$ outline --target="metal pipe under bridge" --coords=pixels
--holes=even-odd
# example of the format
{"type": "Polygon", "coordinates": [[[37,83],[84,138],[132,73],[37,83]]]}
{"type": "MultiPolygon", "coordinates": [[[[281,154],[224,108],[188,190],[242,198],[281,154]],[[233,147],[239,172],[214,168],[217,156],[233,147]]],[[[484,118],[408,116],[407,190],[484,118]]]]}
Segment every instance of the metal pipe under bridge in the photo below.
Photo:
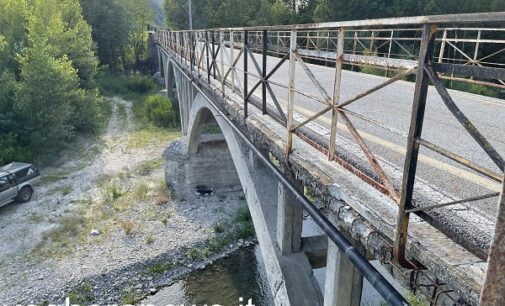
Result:
{"type": "Polygon", "coordinates": [[[166,149],[167,179],[174,187],[192,189],[204,178],[202,169],[214,169],[212,184],[219,188],[237,183],[244,190],[262,251],[276,305],[359,305],[364,276],[391,305],[405,305],[405,299],[383,276],[393,277],[406,288],[425,297],[432,304],[505,305],[504,202],[505,100],[456,90],[499,95],[505,88],[505,12],[409,17],[309,24],[175,31],[158,29],[151,35],[157,47],[161,73],[165,79],[168,95],[178,97],[184,141],[166,149]],[[321,228],[319,236],[303,236],[303,210],[321,228]],[[325,287],[322,291],[313,278],[313,269],[326,267],[325,287]],[[219,124],[222,135],[208,136],[203,127],[209,124],[219,124]],[[387,271],[380,273],[368,262],[376,258],[387,271]],[[317,200],[309,200],[303,190],[308,190],[317,200]]]}

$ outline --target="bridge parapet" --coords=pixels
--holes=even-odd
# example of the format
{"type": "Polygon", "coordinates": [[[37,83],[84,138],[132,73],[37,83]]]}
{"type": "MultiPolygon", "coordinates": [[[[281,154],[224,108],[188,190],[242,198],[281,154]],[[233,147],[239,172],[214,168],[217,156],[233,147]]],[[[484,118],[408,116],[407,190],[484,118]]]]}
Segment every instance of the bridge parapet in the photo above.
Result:
{"type": "MultiPolygon", "coordinates": [[[[502,184],[504,163],[499,150],[494,147],[454,102],[452,92],[447,90],[442,79],[447,79],[504,88],[505,71],[503,59],[497,57],[505,48],[505,30],[496,27],[470,28],[471,23],[495,24],[505,20],[505,13],[486,13],[402,18],[303,25],[183,31],[158,31],[155,36],[158,44],[196,83],[215,95],[241,101],[241,108],[236,111],[242,115],[235,122],[246,120],[246,126],[260,114],[248,106],[255,106],[263,116],[282,124],[275,126],[278,135],[284,135],[274,143],[267,146],[269,151],[282,142],[282,153],[276,156],[285,167],[293,171],[296,165],[307,170],[307,156],[297,156],[301,151],[309,155],[310,150],[301,149],[308,144],[328,156],[326,163],[318,161],[316,168],[319,174],[338,166],[356,175],[366,187],[360,187],[351,192],[342,192],[342,188],[324,186],[320,196],[340,200],[333,190],[338,189],[340,194],[348,194],[344,202],[382,234],[394,250],[391,258],[401,266],[416,271],[428,266],[432,269],[440,269],[440,264],[431,261],[439,257],[443,243],[451,246],[446,249],[456,253],[446,261],[452,275],[448,276],[441,271],[434,273],[450,283],[454,274],[463,273],[469,292],[457,292],[475,304],[483,277],[479,281],[454,266],[460,265],[483,275],[484,259],[492,239],[481,242],[455,236],[456,229],[444,225],[445,214],[439,212],[446,207],[498,197],[501,190],[460,199],[431,203],[416,195],[414,188],[418,166],[419,152],[421,147],[441,155],[481,176],[502,184]],[[421,137],[430,81],[449,111],[492,162],[492,166],[484,166],[421,137]],[[360,114],[349,106],[396,82],[410,78],[416,74],[408,131],[402,131],[366,114],[360,114]],[[367,143],[350,117],[357,119],[406,138],[405,161],[400,179],[391,174],[367,143]],[[378,67],[390,78],[365,91],[346,99],[341,98],[342,71],[355,66],[378,67]],[[343,122],[363,157],[361,161],[345,155],[337,145],[337,128],[339,120],[343,122]],[[333,91],[329,93],[309,62],[334,67],[333,91]],[[297,114],[295,101],[306,103],[320,103],[320,110],[304,117],[297,114]],[[314,121],[330,113],[330,127],[325,140],[314,121]],[[427,221],[456,241],[469,240],[462,245],[477,255],[473,255],[448,239],[421,220],[427,221]],[[310,89],[298,85],[296,70],[299,66],[312,85],[310,89]],[[350,205],[357,193],[373,194],[372,187],[381,194],[350,205]],[[432,245],[419,243],[427,232],[432,234],[432,245]],[[275,88],[281,88],[288,98],[284,104],[275,88]],[[283,83],[272,76],[283,72],[286,77],[283,83]],[[273,55],[278,57],[269,71],[267,64],[273,55]],[[461,32],[471,33],[467,37],[456,36],[461,32]],[[459,58],[449,56],[454,52],[460,54],[459,58]],[[411,237],[415,240],[410,244],[406,237],[411,237]],[[397,208],[391,207],[391,203],[399,204],[397,208]]],[[[312,173],[306,184],[314,184],[321,178],[312,173]]],[[[347,178],[328,176],[329,181],[339,184],[347,178]]],[[[275,138],[273,132],[261,132],[275,138]]],[[[358,181],[352,181],[351,187],[359,185],[358,181]]],[[[322,156],[310,155],[315,160],[322,156]]]]}

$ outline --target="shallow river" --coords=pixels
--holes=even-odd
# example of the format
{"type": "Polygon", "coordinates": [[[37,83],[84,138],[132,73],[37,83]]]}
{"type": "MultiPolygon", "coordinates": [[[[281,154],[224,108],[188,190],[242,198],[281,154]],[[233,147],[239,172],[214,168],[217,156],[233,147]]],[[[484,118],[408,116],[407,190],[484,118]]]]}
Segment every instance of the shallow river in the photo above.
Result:
{"type": "Polygon", "coordinates": [[[240,304],[247,305],[247,301],[251,298],[254,305],[259,306],[268,306],[273,305],[272,299],[261,258],[259,247],[255,246],[238,251],[230,256],[220,260],[209,266],[204,270],[191,273],[186,276],[172,285],[163,289],[156,294],[142,302],[145,304],[150,304],[158,306],[164,305],[185,306],[190,306],[195,305],[200,306],[217,304],[223,306],[239,306],[240,304]],[[238,298],[243,298],[244,302],[240,302],[238,298]]]}
{"type": "MultiPolygon", "coordinates": [[[[211,306],[215,305],[224,306],[247,306],[248,299],[252,299],[252,303],[256,306],[272,306],[273,302],[259,246],[255,246],[240,250],[227,257],[220,260],[201,271],[197,271],[187,275],[181,280],[161,290],[156,294],[143,301],[143,304],[151,304],[157,306],[171,305],[176,306],[211,306]],[[243,297],[243,302],[238,300],[243,297]]],[[[381,297],[368,281],[364,280],[361,301],[361,306],[378,306],[387,305],[381,297]]],[[[321,231],[310,218],[304,222],[303,231],[303,236],[313,236],[322,234],[321,231]]],[[[314,270],[314,275],[324,293],[325,268],[314,270]]],[[[370,263],[383,274],[397,289],[401,288],[384,270],[376,260],[370,263]]]]}

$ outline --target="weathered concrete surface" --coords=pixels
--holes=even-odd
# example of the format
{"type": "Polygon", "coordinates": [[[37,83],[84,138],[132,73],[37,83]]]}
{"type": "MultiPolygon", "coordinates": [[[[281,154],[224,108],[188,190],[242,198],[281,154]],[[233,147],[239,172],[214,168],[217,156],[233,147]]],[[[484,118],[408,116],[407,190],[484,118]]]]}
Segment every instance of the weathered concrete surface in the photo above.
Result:
{"type": "MultiPolygon", "coordinates": [[[[220,105],[234,123],[245,132],[258,148],[270,154],[280,161],[280,167],[294,174],[296,178],[313,191],[324,203],[324,207],[336,220],[342,231],[346,231],[366,248],[367,252],[383,262],[391,261],[391,240],[394,236],[394,228],[397,211],[395,203],[336,163],[327,161],[317,150],[295,137],[293,145],[294,151],[290,156],[288,161],[284,160],[285,131],[277,122],[251,107],[249,118],[245,122],[242,113],[242,98],[231,94],[224,99],[203,79],[199,81],[194,75],[195,84],[213,101],[220,105]]],[[[414,217],[410,228],[407,254],[422,264],[428,269],[425,273],[433,279],[446,284],[446,288],[456,291],[450,294],[456,299],[462,298],[466,302],[477,305],[485,267],[484,262],[455,243],[430,225],[414,217]]],[[[241,175],[240,164],[235,161],[235,154],[231,153],[237,168],[250,205],[257,205],[262,192],[256,192],[256,197],[249,198],[250,191],[265,183],[264,180],[243,179],[241,175]]],[[[407,285],[411,271],[396,268],[391,270],[393,276],[407,285]]],[[[269,228],[256,223],[263,222],[276,215],[276,211],[253,216],[256,228],[269,228]]],[[[269,233],[260,233],[261,238],[267,245],[275,240],[275,228],[269,233]]],[[[279,251],[264,251],[263,257],[267,258],[279,251]]],[[[440,296],[440,303],[451,303],[444,294],[440,296]]],[[[432,293],[428,288],[424,293],[429,297],[432,293]]],[[[272,284],[277,284],[274,278],[270,278],[272,284]]],[[[203,101],[209,108],[213,107],[207,102],[203,101]]],[[[231,131],[222,130],[225,135],[231,131]]],[[[269,275],[277,275],[270,270],[269,275]]]]}
{"type": "Polygon", "coordinates": [[[287,255],[299,252],[301,247],[302,236],[303,210],[300,205],[297,205],[295,200],[291,193],[287,191],[282,184],[278,184],[277,223],[277,242],[283,255],[287,255]]]}
{"type": "MultiPolygon", "coordinates": [[[[282,256],[276,241],[278,186],[277,180],[267,171],[256,162],[240,139],[236,137],[232,129],[218,116],[214,114],[203,96],[197,94],[192,102],[193,108],[187,112],[190,114],[187,135],[184,141],[173,142],[165,152],[167,180],[172,184],[177,184],[176,189],[184,190],[186,184],[193,184],[203,177],[211,182],[220,181],[226,182],[237,178],[243,188],[261,248],[263,258],[276,305],[286,305],[307,306],[322,305],[322,295],[316,280],[313,276],[310,264],[306,256],[302,253],[293,254],[289,256],[282,256]],[[210,114],[221,128],[223,135],[202,135],[202,126],[209,122],[210,114]],[[226,169],[235,171],[235,175],[225,179],[220,177],[226,169]],[[206,174],[198,170],[210,165],[219,169],[213,169],[206,174]],[[227,165],[223,164],[226,159],[227,165]]],[[[228,186],[227,182],[222,185],[228,186]]]]}
{"type": "MultiPolygon", "coordinates": [[[[324,306],[359,306],[361,302],[361,297],[363,286],[363,277],[352,263],[342,254],[334,243],[328,239],[327,261],[324,300],[324,306]]],[[[330,219],[334,225],[337,225],[335,220],[330,216],[330,219]]],[[[363,247],[357,247],[364,252],[363,247]]]]}
{"type": "Polygon", "coordinates": [[[494,237],[494,242],[491,248],[488,261],[489,265],[481,295],[481,306],[505,305],[505,275],[503,272],[505,268],[505,243],[504,245],[505,237],[505,185],[503,185],[501,193],[500,200],[498,205],[497,220],[494,237]]]}
{"type": "Polygon", "coordinates": [[[207,186],[211,188],[216,192],[238,191],[242,189],[241,185],[225,140],[223,135],[215,134],[217,135],[204,135],[198,144],[197,154],[189,154],[187,148],[185,139],[173,141],[165,150],[164,154],[165,166],[165,181],[169,185],[176,191],[184,193],[195,192],[196,186],[201,185],[207,186]]]}

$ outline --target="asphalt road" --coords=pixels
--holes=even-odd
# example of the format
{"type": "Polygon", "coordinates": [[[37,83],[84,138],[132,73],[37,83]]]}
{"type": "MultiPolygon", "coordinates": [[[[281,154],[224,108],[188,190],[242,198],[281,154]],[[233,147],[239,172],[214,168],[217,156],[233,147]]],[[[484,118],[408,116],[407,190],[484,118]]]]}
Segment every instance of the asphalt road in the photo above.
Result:
{"type": "MultiPolygon", "coordinates": [[[[414,82],[399,81],[353,103],[346,108],[402,132],[405,135],[399,135],[389,130],[351,116],[349,117],[375,155],[398,170],[403,169],[414,90],[414,82]]],[[[418,178],[452,198],[459,199],[500,191],[500,184],[425,148],[421,148],[418,167],[418,178]]],[[[498,168],[449,111],[435,89],[430,86],[428,96],[422,137],[427,140],[471,160],[480,165],[499,172],[498,168]]],[[[469,118],[501,155],[505,157],[505,100],[498,99],[457,91],[449,90],[451,95],[464,114],[469,118]]],[[[341,102],[351,98],[387,80],[388,78],[349,71],[344,71],[342,76],[341,93],[341,102]]],[[[321,102],[297,94],[295,100],[295,118],[308,117],[325,108],[321,102]]],[[[472,210],[481,217],[494,222],[498,198],[464,204],[467,208],[472,210]]],[[[308,64],[312,72],[330,95],[332,96],[335,68],[308,64]]],[[[319,92],[301,66],[296,64],[295,89],[322,98],[319,92]]],[[[287,60],[269,80],[287,86],[289,64],[287,60]]],[[[339,119],[337,147],[344,142],[355,143],[344,124],[339,119]]],[[[272,84],[273,89],[279,102],[286,107],[288,94],[286,88],[272,84]]],[[[324,116],[319,117],[315,122],[323,127],[323,133],[330,128],[330,111],[324,116]]],[[[243,76],[243,62],[241,57],[237,65],[237,78],[242,84],[243,76]]],[[[269,56],[267,62],[269,72],[280,59],[269,56]]],[[[250,59],[248,63],[250,73],[258,74],[253,63],[250,59]]],[[[259,79],[249,76],[249,91],[259,79]]],[[[229,48],[224,50],[224,63],[228,61],[229,48]]],[[[261,66],[261,55],[255,55],[256,61],[261,66]]],[[[261,96],[261,86],[254,93],[261,96]]],[[[235,49],[235,56],[240,52],[235,49]]]]}

